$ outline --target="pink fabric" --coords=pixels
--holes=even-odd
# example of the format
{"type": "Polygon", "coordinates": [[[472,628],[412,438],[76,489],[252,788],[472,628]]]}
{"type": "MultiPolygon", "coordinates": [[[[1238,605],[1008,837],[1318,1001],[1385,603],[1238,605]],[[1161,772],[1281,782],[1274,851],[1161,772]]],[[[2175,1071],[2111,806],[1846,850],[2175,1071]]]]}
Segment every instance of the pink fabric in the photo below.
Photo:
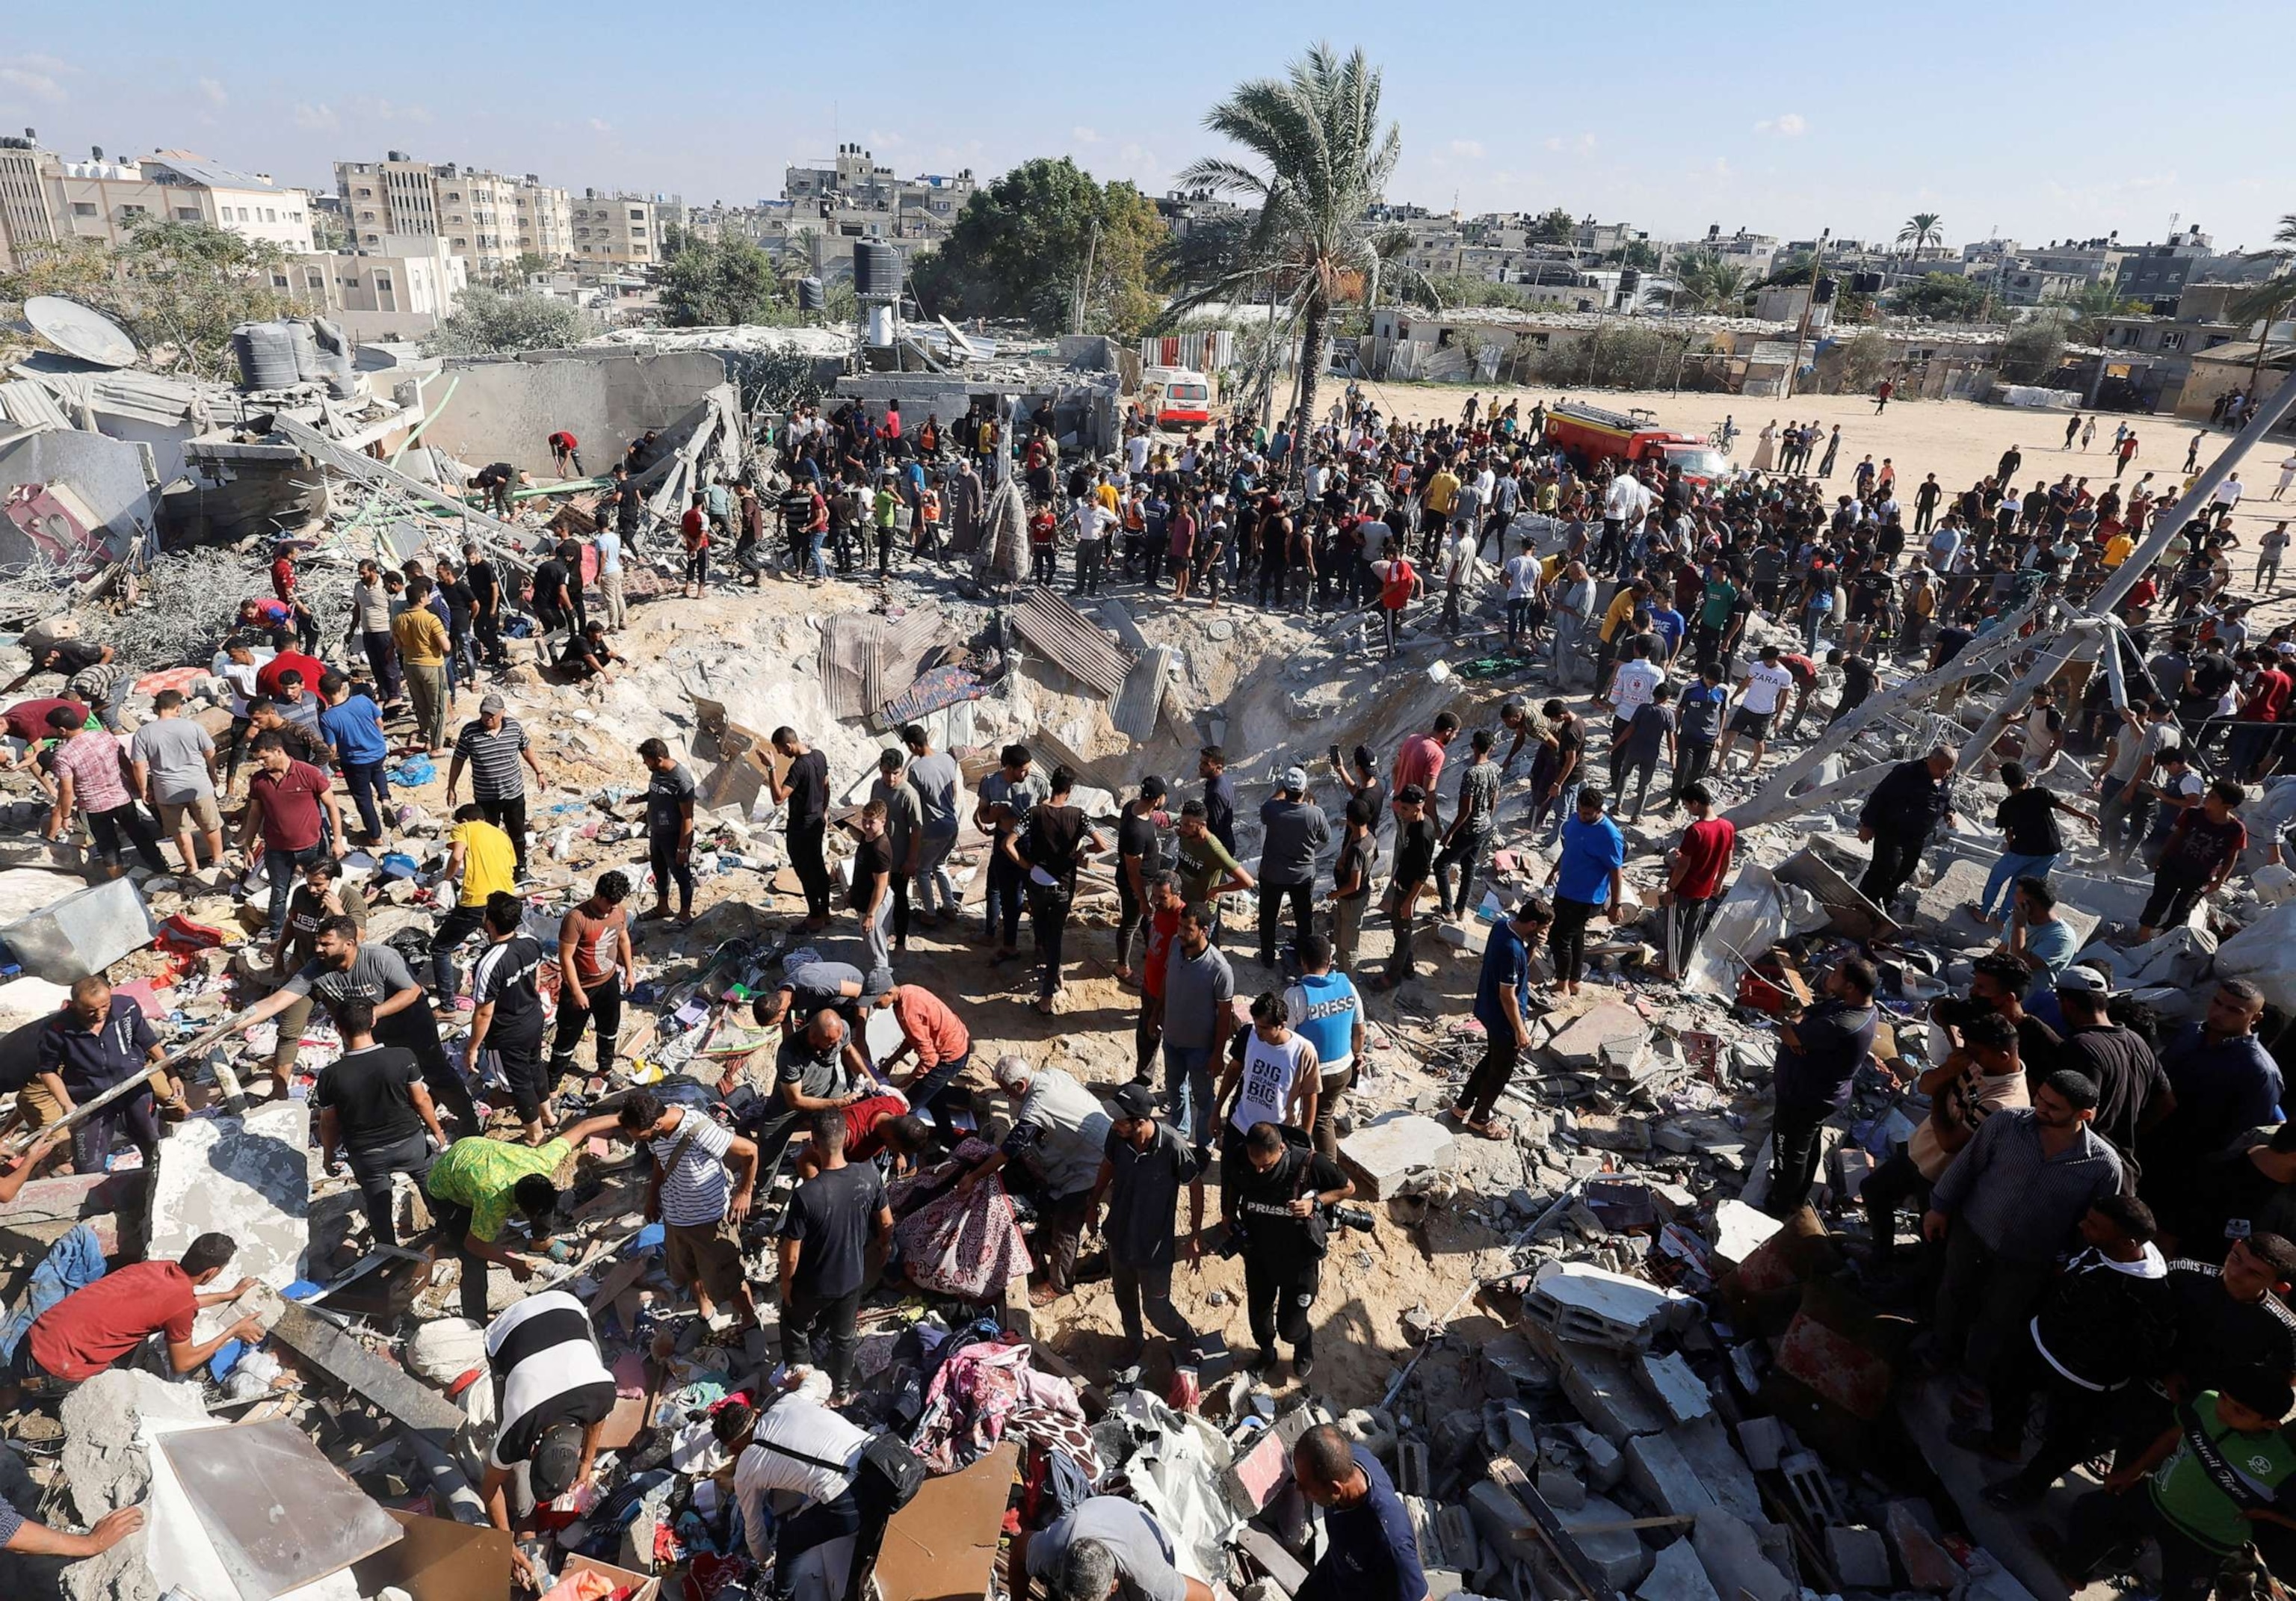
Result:
{"type": "MultiPolygon", "coordinates": [[[[1014,1277],[1026,1277],[1031,1263],[1009,1195],[994,1177],[965,1200],[950,1190],[900,1219],[893,1231],[912,1281],[927,1292],[974,1301],[991,1300],[1014,1277]]],[[[956,1163],[968,1168],[987,1158],[993,1149],[983,1142],[970,1138],[957,1147],[956,1163]]],[[[896,1184],[888,1197],[896,1213],[922,1186],[921,1180],[906,1180],[896,1184]]]]}
{"type": "Polygon", "coordinates": [[[53,757],[55,768],[72,774],[77,804],[83,812],[92,814],[112,810],[129,804],[131,799],[121,772],[120,743],[117,736],[100,730],[77,734],[56,747],[53,757]]]}

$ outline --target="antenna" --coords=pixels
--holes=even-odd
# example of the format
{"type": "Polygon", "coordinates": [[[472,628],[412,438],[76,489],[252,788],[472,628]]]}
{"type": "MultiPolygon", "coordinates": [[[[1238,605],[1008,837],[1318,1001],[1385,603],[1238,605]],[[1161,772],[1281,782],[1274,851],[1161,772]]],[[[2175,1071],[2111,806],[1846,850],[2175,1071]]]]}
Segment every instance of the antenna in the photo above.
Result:
{"type": "Polygon", "coordinates": [[[2168,225],[2167,233],[2169,241],[2173,243],[2181,217],[2181,211],[2170,213],[2168,225]]]}

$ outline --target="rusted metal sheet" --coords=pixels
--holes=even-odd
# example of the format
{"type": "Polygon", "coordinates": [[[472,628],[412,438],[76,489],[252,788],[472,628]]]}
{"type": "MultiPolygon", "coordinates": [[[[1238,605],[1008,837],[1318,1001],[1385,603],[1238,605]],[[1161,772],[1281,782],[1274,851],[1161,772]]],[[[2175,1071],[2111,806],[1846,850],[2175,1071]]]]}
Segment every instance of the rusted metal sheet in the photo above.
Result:
{"type": "Polygon", "coordinates": [[[1031,587],[1014,603],[1011,615],[1014,628],[1050,661],[1106,700],[1120,695],[1136,657],[1115,645],[1105,632],[1054,592],[1042,587],[1031,587]]]}
{"type": "Polygon", "coordinates": [[[1126,678],[1111,717],[1117,728],[1136,741],[1145,742],[1153,736],[1164,705],[1168,682],[1177,664],[1177,653],[1169,646],[1152,646],[1143,653],[1126,678]]]}

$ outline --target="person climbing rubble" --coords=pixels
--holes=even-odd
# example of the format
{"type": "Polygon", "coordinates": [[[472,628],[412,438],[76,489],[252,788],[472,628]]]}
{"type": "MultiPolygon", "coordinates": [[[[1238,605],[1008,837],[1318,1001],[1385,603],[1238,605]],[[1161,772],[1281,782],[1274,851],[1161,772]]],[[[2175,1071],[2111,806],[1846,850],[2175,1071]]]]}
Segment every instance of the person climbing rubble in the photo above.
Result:
{"type": "Polygon", "coordinates": [[[234,1303],[257,1285],[253,1278],[242,1278],[225,1290],[207,1290],[237,1253],[237,1243],[226,1235],[209,1231],[196,1237],[177,1261],[150,1260],[116,1268],[62,1298],[35,1318],[18,1342],[0,1389],[0,1408],[12,1408],[21,1399],[61,1395],[129,1358],[153,1335],[160,1335],[168,1370],[179,1376],[192,1373],[233,1341],[261,1341],[266,1332],[260,1318],[240,1317],[207,1341],[194,1341],[194,1318],[203,1309],[234,1303]]]}

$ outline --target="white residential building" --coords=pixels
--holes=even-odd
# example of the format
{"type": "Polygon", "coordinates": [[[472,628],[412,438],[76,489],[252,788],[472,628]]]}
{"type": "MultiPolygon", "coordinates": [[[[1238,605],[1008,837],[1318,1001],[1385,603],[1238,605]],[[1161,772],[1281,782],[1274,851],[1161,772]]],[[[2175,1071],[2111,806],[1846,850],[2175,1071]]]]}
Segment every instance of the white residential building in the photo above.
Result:
{"type": "Polygon", "coordinates": [[[274,286],[301,300],[311,312],[337,321],[359,342],[420,340],[454,312],[470,280],[470,259],[455,253],[447,238],[438,235],[387,235],[355,252],[316,253],[296,259],[274,275],[274,286]]]}
{"type": "Polygon", "coordinates": [[[309,195],[300,189],[281,187],[266,174],[239,172],[184,151],[161,151],[139,158],[106,159],[98,148],[85,160],[70,160],[40,148],[29,134],[0,151],[0,194],[5,194],[4,220],[11,255],[42,243],[79,238],[119,246],[148,218],[207,225],[299,255],[313,250],[309,195]]]}
{"type": "Polygon", "coordinates": [[[499,275],[513,267],[521,254],[535,254],[554,264],[575,257],[569,191],[545,185],[533,173],[515,177],[454,163],[430,163],[393,150],[380,162],[338,161],[335,165],[340,205],[358,248],[371,250],[389,237],[439,237],[480,276],[499,275]]]}

